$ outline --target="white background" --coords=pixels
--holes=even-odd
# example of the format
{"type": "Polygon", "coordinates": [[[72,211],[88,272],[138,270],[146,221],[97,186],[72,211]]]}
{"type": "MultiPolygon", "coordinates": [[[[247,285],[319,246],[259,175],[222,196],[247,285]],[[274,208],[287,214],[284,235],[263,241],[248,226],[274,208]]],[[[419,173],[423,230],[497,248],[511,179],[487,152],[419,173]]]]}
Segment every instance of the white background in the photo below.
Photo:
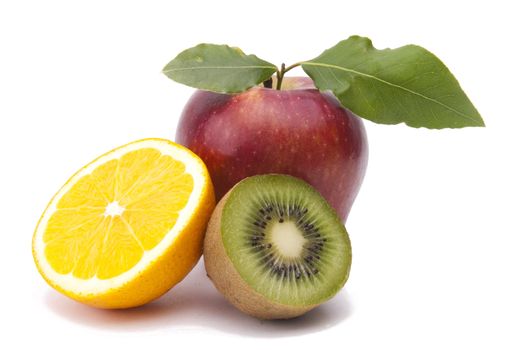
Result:
{"type": "Polygon", "coordinates": [[[508,1],[483,2],[361,1],[320,2],[244,1],[235,3],[222,1],[46,1],[1,1],[0,6],[0,191],[1,347],[5,349],[35,346],[83,349],[117,346],[133,349],[223,347],[230,349],[306,348],[317,349],[332,345],[352,349],[523,349],[523,190],[522,85],[521,11],[508,1]],[[227,304],[207,280],[201,264],[167,295],[147,306],[127,311],[101,311],[78,304],[53,291],[38,274],[31,257],[31,238],[35,225],[50,198],[72,173],[98,155],[127,142],[144,137],[174,138],[178,115],[194,89],[174,83],[161,74],[162,67],[180,51],[201,42],[228,43],[277,64],[309,59],[353,33],[371,37],[378,49],[414,43],[426,47],[446,62],[484,118],[488,127],[437,131],[366,123],[370,147],[370,160],[364,184],[347,223],[353,244],[354,258],[350,281],[337,297],[304,317],[292,321],[262,322],[241,314],[227,304]]]}

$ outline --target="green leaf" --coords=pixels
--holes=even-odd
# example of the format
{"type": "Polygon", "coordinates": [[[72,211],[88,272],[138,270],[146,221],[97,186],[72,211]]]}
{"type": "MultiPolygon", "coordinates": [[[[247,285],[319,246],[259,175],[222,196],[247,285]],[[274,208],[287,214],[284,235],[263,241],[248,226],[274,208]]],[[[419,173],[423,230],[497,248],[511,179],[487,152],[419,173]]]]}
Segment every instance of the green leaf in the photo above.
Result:
{"type": "Polygon", "coordinates": [[[403,122],[412,127],[441,128],[457,128],[471,126],[484,126],[483,120],[450,71],[437,57],[422,47],[410,45],[394,49],[376,50],[369,39],[357,36],[352,36],[329,49],[313,60],[302,62],[302,68],[313,79],[316,86],[321,90],[331,90],[345,107],[361,117],[381,124],[397,124],[403,122]]]}
{"type": "Polygon", "coordinates": [[[165,66],[163,73],[171,79],[183,84],[200,89],[223,93],[230,93],[241,92],[266,80],[270,77],[277,71],[277,67],[270,63],[260,59],[254,55],[246,55],[240,49],[227,46],[227,45],[201,44],[182,52],[165,66]]]}

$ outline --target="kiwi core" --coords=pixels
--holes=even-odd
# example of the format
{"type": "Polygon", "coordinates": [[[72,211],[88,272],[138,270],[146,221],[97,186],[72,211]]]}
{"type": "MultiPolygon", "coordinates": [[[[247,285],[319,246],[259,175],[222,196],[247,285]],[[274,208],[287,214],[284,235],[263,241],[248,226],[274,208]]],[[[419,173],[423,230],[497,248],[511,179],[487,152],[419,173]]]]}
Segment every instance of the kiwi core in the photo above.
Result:
{"type": "Polygon", "coordinates": [[[286,221],[282,223],[275,223],[270,230],[271,240],[276,248],[282,256],[289,258],[297,258],[302,255],[303,247],[307,241],[303,236],[301,231],[293,221],[286,221]]]}

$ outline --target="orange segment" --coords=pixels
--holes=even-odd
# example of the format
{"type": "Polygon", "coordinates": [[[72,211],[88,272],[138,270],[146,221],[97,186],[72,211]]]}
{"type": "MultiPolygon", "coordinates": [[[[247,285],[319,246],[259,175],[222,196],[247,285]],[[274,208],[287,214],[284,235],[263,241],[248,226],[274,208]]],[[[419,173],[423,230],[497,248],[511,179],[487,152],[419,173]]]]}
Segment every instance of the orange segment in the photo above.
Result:
{"type": "Polygon", "coordinates": [[[80,208],[66,209],[57,209],[50,218],[47,224],[43,238],[46,243],[57,238],[64,238],[70,236],[75,237],[83,235],[77,231],[80,230],[92,230],[92,227],[96,225],[99,220],[101,220],[100,216],[104,213],[105,207],[78,207],[80,208]]]}
{"type": "Polygon", "coordinates": [[[83,249],[78,253],[75,267],[72,273],[75,277],[83,279],[89,279],[95,276],[100,265],[105,241],[105,238],[112,234],[112,218],[108,217],[103,217],[95,228],[91,231],[85,234],[79,244],[83,249]]]}
{"type": "MultiPolygon", "coordinates": [[[[161,156],[161,154],[158,150],[150,149],[141,149],[143,150],[129,152],[128,154],[123,155],[119,161],[119,167],[117,177],[117,188],[118,196],[122,199],[126,197],[133,189],[136,191],[141,191],[143,183],[151,184],[149,173],[154,171],[157,167],[156,163],[161,156]],[[142,172],[146,170],[146,174],[142,172]]],[[[146,185],[144,190],[150,189],[150,185],[146,185]]]]}
{"type": "Polygon", "coordinates": [[[79,180],[74,185],[60,200],[57,204],[57,208],[64,208],[68,209],[72,208],[105,207],[107,203],[107,200],[104,195],[100,190],[98,186],[90,175],[86,175],[79,180]]]}
{"type": "Polygon", "coordinates": [[[115,159],[101,165],[94,170],[90,175],[92,182],[96,184],[96,188],[99,194],[108,202],[113,202],[115,199],[117,188],[117,177],[120,161],[115,159]]]}
{"type": "Polygon", "coordinates": [[[110,232],[107,236],[103,247],[102,256],[97,274],[97,278],[104,279],[114,277],[126,271],[140,260],[144,253],[141,243],[136,236],[134,229],[127,224],[121,217],[114,217],[113,224],[110,232]]]}
{"type": "Polygon", "coordinates": [[[170,228],[174,226],[178,218],[178,213],[160,210],[156,211],[152,210],[127,210],[122,217],[134,231],[137,238],[140,242],[144,250],[148,251],[155,247],[163,238],[170,228]]]}
{"type": "MultiPolygon", "coordinates": [[[[165,182],[165,178],[170,178],[175,179],[180,176],[183,176],[185,168],[183,163],[175,161],[167,156],[163,156],[159,158],[151,158],[151,164],[146,168],[147,172],[141,174],[140,178],[134,178],[133,173],[136,172],[137,165],[135,159],[132,167],[128,167],[131,160],[126,157],[122,158],[122,164],[119,179],[121,179],[119,190],[119,198],[123,206],[125,206],[148,197],[153,194],[160,194],[161,190],[174,186],[179,182],[165,182]],[[126,177],[133,178],[133,182],[124,181],[126,177]]],[[[191,188],[186,193],[190,193],[191,188]]],[[[191,176],[185,173],[185,176],[191,176]]]]}
{"type": "MultiPolygon", "coordinates": [[[[91,216],[81,216],[75,217],[73,211],[57,211],[52,217],[44,234],[44,241],[46,242],[45,251],[45,257],[50,264],[58,273],[67,274],[71,272],[75,267],[78,259],[85,248],[84,239],[94,232],[104,219],[100,216],[95,214],[91,216]],[[68,219],[71,219],[71,225],[67,226],[68,219]]],[[[90,214],[94,211],[88,211],[90,214]]]]}

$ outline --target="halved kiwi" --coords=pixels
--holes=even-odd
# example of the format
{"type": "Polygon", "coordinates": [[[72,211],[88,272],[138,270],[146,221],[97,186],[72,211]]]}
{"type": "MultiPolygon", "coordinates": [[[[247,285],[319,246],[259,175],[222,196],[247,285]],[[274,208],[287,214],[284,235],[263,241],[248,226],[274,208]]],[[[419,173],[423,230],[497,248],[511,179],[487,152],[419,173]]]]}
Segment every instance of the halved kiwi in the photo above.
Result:
{"type": "Polygon", "coordinates": [[[351,244],[346,230],[334,211],[318,192],[305,182],[291,176],[270,174],[250,177],[240,182],[227,193],[218,204],[210,220],[204,243],[204,257],[207,273],[217,288],[232,304],[245,313],[264,319],[291,318],[303,314],[331,298],[340,290],[348,279],[351,263],[351,244]]]}

